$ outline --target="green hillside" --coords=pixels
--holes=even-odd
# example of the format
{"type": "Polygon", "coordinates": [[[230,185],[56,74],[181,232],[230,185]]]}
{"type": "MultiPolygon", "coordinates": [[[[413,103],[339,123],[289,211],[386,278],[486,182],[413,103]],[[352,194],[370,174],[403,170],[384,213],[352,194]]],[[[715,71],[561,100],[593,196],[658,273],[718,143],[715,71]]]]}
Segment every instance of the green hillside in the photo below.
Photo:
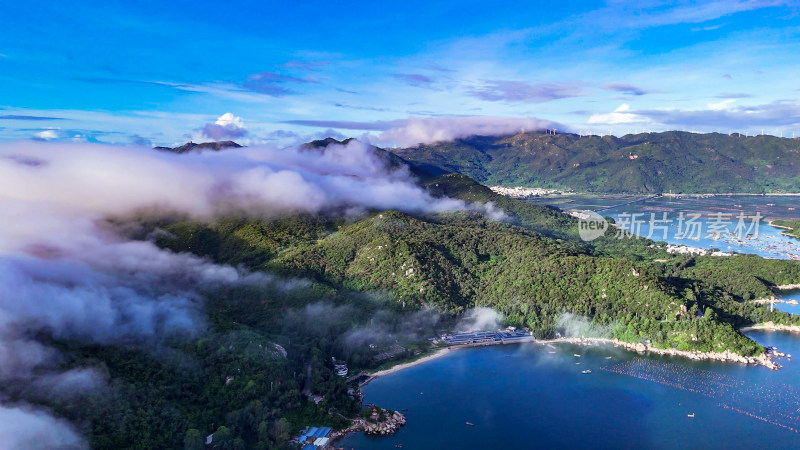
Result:
{"type": "Polygon", "coordinates": [[[592,323],[593,332],[631,342],[649,340],[657,347],[757,355],[765,349],[737,331],[742,326],[766,321],[800,325],[800,319],[747,301],[771,295],[770,285],[800,283],[800,263],[740,255],[727,258],[670,255],[650,240],[613,238],[614,231],[588,244],[577,237],[577,220],[559,210],[501,196],[464,175],[427,176],[422,185],[433,194],[491,205],[505,212],[507,220],[497,221],[471,210],[417,216],[396,211],[369,211],[357,217],[298,214],[270,218],[228,217],[207,222],[187,221],[176,216],[140,216],[108,219],[128,230],[132,239],[154,238],[162,248],[196,254],[213,261],[238,267],[256,276],[251,283],[203,288],[202,312],[208,324],[196,336],[171,338],[152,346],[120,344],[98,345],[48,338],[63,354],[62,368],[91,368],[107,376],[109,389],[70,400],[36,397],[24,384],[10,383],[1,390],[9,398],[45,406],[78,426],[93,448],[205,448],[205,437],[212,433],[216,448],[293,448],[287,438],[308,424],[343,428],[362,406],[347,393],[351,385],[335,374],[331,357],[347,361],[351,373],[383,367],[424,354],[432,345],[425,339],[438,331],[451,330],[466,309],[485,305],[503,313],[507,324],[528,327],[540,339],[565,333],[562,318],[573,317],[592,323]],[[397,344],[402,350],[386,358],[379,356],[397,344]]]}
{"type": "Polygon", "coordinates": [[[785,228],[784,234],[798,238],[800,238],[800,220],[773,220],[772,224],[778,227],[785,228]]]}
{"type": "Polygon", "coordinates": [[[530,327],[538,337],[551,337],[556,331],[557,318],[565,312],[587,317],[602,325],[609,325],[609,333],[631,340],[647,337],[658,345],[708,350],[724,335],[725,347],[746,354],[758,353],[761,347],[733,330],[737,327],[769,318],[783,323],[800,321],[782,313],[772,313],[743,301],[770,295],[770,286],[800,279],[800,264],[745,256],[725,258],[673,256],[650,246],[654,243],[642,239],[622,240],[602,238],[589,245],[576,239],[574,219],[552,209],[498,196],[462,176],[447,175],[429,181],[430,185],[455,197],[495,201],[510,213],[513,224],[489,220],[477,213],[463,212],[416,217],[395,211],[376,212],[354,223],[316,217],[295,217],[269,221],[229,220],[210,224],[176,223],[165,227],[172,237],[163,238],[160,244],[176,250],[190,250],[222,262],[246,265],[252,269],[308,278],[337,290],[390,292],[395,310],[408,311],[429,307],[457,314],[472,306],[490,306],[504,313],[511,323],[530,327]],[[723,319],[704,321],[680,311],[715,309],[723,319]],[[689,339],[700,327],[710,330],[707,339],[689,339]],[[630,325],[638,330],[635,337],[624,334],[630,325]]]}
{"type": "Polygon", "coordinates": [[[678,193],[761,193],[800,192],[800,140],[778,138],[772,136],[740,137],[715,133],[705,134],[671,131],[670,132],[627,135],[620,138],[609,136],[580,137],[572,134],[523,133],[512,136],[477,136],[445,142],[392,150],[398,155],[427,171],[437,174],[452,172],[466,175],[483,184],[491,185],[544,187],[575,190],[581,192],[626,193],[658,193],[672,191],[678,193]]]}

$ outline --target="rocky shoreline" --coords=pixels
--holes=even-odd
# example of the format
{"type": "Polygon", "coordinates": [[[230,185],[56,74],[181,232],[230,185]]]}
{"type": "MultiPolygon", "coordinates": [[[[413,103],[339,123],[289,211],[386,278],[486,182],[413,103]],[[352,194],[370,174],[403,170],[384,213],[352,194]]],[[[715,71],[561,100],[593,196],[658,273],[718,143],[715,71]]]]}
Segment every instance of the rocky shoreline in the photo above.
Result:
{"type": "MultiPolygon", "coordinates": [[[[656,348],[643,343],[630,343],[621,341],[617,339],[597,338],[561,338],[547,341],[538,341],[536,342],[557,343],[566,343],[589,346],[600,344],[608,344],[628,350],[643,353],[647,352],[660,355],[673,356],[696,360],[712,360],[726,362],[733,362],[751,365],[760,365],[768,368],[772,370],[777,370],[781,368],[767,353],[754,357],[739,355],[728,350],[721,352],[682,351],[673,348],[667,349],[656,348]]],[[[774,330],[782,330],[783,325],[778,325],[774,330]]],[[[800,332],[800,327],[790,327],[795,329],[800,332]]],[[[787,329],[783,331],[795,331],[787,329]]]]}
{"type": "Polygon", "coordinates": [[[363,417],[356,417],[348,428],[331,433],[329,444],[324,448],[336,448],[333,444],[336,441],[351,433],[363,432],[368,435],[383,436],[393,435],[395,433],[406,424],[406,417],[401,413],[397,411],[391,411],[384,409],[375,407],[375,410],[379,410],[384,416],[386,420],[373,422],[363,417]]]}
{"type": "MultiPolygon", "coordinates": [[[[666,349],[656,348],[644,343],[633,343],[621,341],[617,339],[584,337],[570,337],[545,340],[527,341],[534,344],[557,344],[562,343],[586,346],[603,345],[609,345],[642,354],[647,352],[659,355],[679,357],[694,360],[707,360],[763,366],[772,370],[779,370],[782,366],[773,360],[773,356],[784,356],[781,352],[772,351],[775,355],[766,352],[756,357],[750,356],[743,356],[729,351],[719,352],[684,351],[672,348],[666,349]]],[[[368,435],[387,436],[395,433],[406,424],[406,417],[399,412],[375,407],[374,411],[381,411],[386,420],[378,422],[372,421],[361,417],[355,418],[349,427],[331,434],[331,440],[328,448],[335,448],[332,443],[351,433],[363,432],[368,435]]],[[[740,329],[741,333],[756,330],[800,332],[800,326],[775,324],[772,321],[740,329]]],[[[400,365],[372,375],[368,382],[380,375],[384,375],[440,356],[452,349],[465,348],[470,346],[460,346],[440,349],[434,354],[417,361],[400,365]]],[[[795,289],[794,284],[787,289],[795,289]]],[[[373,419],[380,415],[375,413],[373,419]]],[[[484,344],[480,346],[497,344],[484,344]]]]}
{"type": "Polygon", "coordinates": [[[744,328],[741,329],[742,332],[758,330],[767,331],[797,332],[800,332],[800,326],[794,325],[790,325],[776,324],[770,321],[762,324],[759,324],[744,328]]]}

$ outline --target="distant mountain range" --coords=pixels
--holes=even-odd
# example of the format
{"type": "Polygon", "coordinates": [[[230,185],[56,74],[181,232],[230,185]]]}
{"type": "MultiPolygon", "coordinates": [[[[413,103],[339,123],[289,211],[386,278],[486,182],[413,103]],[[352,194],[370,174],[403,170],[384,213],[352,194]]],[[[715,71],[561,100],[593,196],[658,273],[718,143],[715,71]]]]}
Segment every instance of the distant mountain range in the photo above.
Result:
{"type": "Polygon", "coordinates": [[[198,143],[189,142],[178,147],[168,147],[158,146],[153,148],[157,150],[166,151],[181,154],[193,151],[211,150],[218,151],[227,148],[241,148],[242,146],[232,141],[219,141],[217,142],[209,142],[197,144],[198,143]]]}
{"type": "Polygon", "coordinates": [[[573,134],[548,134],[540,132],[521,133],[513,136],[475,136],[451,141],[390,150],[417,167],[433,174],[458,173],[466,175],[483,184],[492,185],[541,187],[603,193],[659,193],[672,191],[678,193],[767,193],[800,192],[800,139],[789,139],[770,136],[741,137],[715,133],[705,134],[671,131],[628,135],[619,138],[612,136],[580,136],[573,134]]]}

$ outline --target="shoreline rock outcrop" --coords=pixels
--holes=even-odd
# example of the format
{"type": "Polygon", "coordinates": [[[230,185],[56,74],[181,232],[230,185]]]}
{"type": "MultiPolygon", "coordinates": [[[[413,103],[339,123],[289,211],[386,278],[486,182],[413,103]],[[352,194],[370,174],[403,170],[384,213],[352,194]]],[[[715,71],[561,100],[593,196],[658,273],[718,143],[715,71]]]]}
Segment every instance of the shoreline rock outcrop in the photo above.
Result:
{"type": "MultiPolygon", "coordinates": [[[[669,356],[681,357],[694,360],[712,360],[724,362],[735,362],[750,365],[760,365],[768,368],[772,370],[777,370],[782,367],[771,359],[773,358],[769,354],[765,353],[758,356],[743,356],[727,350],[719,352],[682,351],[673,348],[663,349],[653,347],[644,343],[634,343],[624,342],[617,339],[597,338],[562,338],[549,342],[562,342],[588,346],[596,344],[611,344],[616,347],[620,347],[630,351],[641,353],[649,352],[650,353],[669,356]]],[[[800,327],[794,327],[799,331],[800,327]]],[[[775,328],[776,331],[781,328],[775,328]]]]}
{"type": "MultiPolygon", "coordinates": [[[[380,412],[386,418],[382,421],[378,421],[374,422],[362,417],[355,418],[350,426],[343,430],[333,432],[330,436],[331,443],[351,433],[363,432],[368,435],[383,436],[393,435],[395,433],[406,424],[406,417],[401,413],[397,411],[391,411],[381,408],[380,412]]],[[[331,444],[328,445],[332,448],[336,447],[331,444]]]]}

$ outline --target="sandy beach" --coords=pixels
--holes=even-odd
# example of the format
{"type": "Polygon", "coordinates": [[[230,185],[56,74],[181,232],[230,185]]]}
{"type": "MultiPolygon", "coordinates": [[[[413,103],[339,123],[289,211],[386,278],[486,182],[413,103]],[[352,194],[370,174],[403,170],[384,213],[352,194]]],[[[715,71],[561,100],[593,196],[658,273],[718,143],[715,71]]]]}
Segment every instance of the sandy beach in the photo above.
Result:
{"type": "MultiPolygon", "coordinates": [[[[620,341],[616,339],[587,337],[562,337],[553,339],[525,341],[524,343],[544,345],[551,344],[596,345],[610,345],[616,347],[621,347],[629,351],[646,352],[663,355],[676,356],[691,359],[712,359],[741,362],[769,366],[768,361],[763,361],[758,358],[744,357],[734,354],[712,352],[680,351],[676,349],[663,349],[620,341]]],[[[498,343],[484,343],[477,345],[466,345],[441,348],[434,353],[413,361],[396,365],[390,368],[372,373],[367,381],[362,384],[366,385],[376,378],[394,373],[435,359],[457,350],[465,348],[473,348],[477,346],[490,346],[502,344],[498,343]]],[[[739,329],[742,333],[758,330],[789,331],[800,331],[800,327],[769,324],[760,324],[739,329]]]]}
{"type": "Polygon", "coordinates": [[[375,378],[391,374],[406,368],[412,367],[432,360],[438,358],[447,354],[451,351],[451,347],[446,347],[438,350],[432,354],[413,361],[396,365],[388,369],[382,370],[371,374],[371,378],[375,378]]]}

